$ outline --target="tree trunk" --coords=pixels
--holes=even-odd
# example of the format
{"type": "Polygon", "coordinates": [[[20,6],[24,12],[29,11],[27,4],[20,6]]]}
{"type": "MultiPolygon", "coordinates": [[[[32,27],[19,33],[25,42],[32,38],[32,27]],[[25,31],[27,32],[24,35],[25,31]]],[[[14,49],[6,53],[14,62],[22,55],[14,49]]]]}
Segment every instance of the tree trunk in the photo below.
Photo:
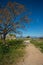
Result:
{"type": "Polygon", "coordinates": [[[7,43],[5,41],[6,35],[3,34],[3,44],[7,43]]]}

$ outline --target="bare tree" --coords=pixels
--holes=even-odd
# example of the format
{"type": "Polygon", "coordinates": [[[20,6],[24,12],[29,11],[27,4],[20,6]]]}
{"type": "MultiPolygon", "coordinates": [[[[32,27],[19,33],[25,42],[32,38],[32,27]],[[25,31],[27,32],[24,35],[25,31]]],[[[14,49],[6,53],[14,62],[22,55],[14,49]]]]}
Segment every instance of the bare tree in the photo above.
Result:
{"type": "Polygon", "coordinates": [[[20,35],[20,30],[23,29],[25,29],[26,23],[27,25],[30,21],[29,17],[28,16],[27,14],[26,16],[26,9],[24,5],[14,2],[15,3],[8,2],[6,6],[4,8],[0,8],[0,32],[3,36],[3,40],[5,41],[6,35],[10,32],[19,33],[20,35]]]}

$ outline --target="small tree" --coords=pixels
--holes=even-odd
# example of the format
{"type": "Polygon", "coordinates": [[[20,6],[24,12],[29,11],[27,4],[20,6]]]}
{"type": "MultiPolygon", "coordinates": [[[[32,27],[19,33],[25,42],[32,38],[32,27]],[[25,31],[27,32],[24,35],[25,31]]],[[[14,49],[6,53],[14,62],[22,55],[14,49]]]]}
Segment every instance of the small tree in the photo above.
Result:
{"type": "Polygon", "coordinates": [[[28,38],[30,38],[30,36],[25,37],[28,38]]]}
{"type": "Polygon", "coordinates": [[[24,5],[14,2],[15,3],[8,2],[6,6],[2,8],[0,8],[0,32],[3,36],[4,44],[5,42],[6,35],[10,32],[19,33],[20,35],[21,31],[19,30],[24,29],[25,29],[26,23],[27,25],[30,21],[30,20],[26,14],[26,7],[25,9],[24,5]]]}

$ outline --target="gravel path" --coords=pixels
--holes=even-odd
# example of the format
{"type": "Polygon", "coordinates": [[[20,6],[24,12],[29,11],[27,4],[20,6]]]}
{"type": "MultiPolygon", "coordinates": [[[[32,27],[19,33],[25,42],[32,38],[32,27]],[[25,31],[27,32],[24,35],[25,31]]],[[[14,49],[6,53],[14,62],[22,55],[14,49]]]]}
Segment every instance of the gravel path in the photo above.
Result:
{"type": "Polygon", "coordinates": [[[39,49],[38,49],[33,45],[31,43],[27,45],[29,46],[26,47],[26,53],[24,58],[21,62],[20,61],[18,65],[43,65],[43,53],[40,52],[39,49]]]}

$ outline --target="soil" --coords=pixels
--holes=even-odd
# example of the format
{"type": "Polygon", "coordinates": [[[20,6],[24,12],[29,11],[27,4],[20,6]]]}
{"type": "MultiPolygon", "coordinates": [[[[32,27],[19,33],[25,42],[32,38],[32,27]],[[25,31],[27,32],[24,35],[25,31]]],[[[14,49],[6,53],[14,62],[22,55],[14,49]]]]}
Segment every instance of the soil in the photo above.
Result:
{"type": "Polygon", "coordinates": [[[43,65],[43,53],[41,53],[39,49],[34,46],[34,45],[30,43],[28,44],[27,45],[27,46],[25,50],[26,50],[26,53],[24,57],[18,64],[19,65],[43,65]]]}

